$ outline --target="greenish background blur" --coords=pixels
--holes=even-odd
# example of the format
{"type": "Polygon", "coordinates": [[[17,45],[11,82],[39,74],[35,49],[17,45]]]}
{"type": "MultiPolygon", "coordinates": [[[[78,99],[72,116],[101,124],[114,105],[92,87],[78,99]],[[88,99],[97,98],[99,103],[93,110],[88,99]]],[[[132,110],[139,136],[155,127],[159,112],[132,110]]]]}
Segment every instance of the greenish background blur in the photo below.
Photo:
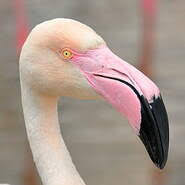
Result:
{"type": "MultiPolygon", "coordinates": [[[[185,179],[185,81],[185,1],[181,0],[163,0],[158,3],[158,8],[156,32],[155,53],[153,61],[154,75],[154,80],[161,89],[166,106],[169,114],[170,126],[170,147],[168,165],[162,174],[153,165],[149,157],[139,139],[135,135],[126,121],[105,102],[72,100],[70,99],[62,98],[59,107],[62,132],[75,164],[81,175],[88,185],[113,185],[117,184],[132,185],[185,185],[185,179]]],[[[104,38],[108,45],[117,55],[136,66],[138,65],[138,59],[140,55],[142,28],[142,19],[140,5],[140,1],[136,0],[25,0],[25,6],[30,31],[37,24],[43,21],[59,17],[64,17],[76,19],[92,27],[104,38]]],[[[12,185],[18,185],[27,184],[23,179],[24,174],[28,167],[29,156],[20,98],[20,91],[18,67],[18,58],[16,54],[16,26],[14,6],[14,0],[1,0],[0,3],[0,183],[8,183],[12,185]]]]}

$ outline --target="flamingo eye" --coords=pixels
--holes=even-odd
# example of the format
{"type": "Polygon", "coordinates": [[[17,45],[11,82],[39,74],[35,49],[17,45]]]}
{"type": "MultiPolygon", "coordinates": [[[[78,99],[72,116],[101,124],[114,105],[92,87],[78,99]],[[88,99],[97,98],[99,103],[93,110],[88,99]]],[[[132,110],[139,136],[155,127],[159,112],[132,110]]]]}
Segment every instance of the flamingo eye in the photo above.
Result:
{"type": "Polygon", "coordinates": [[[65,49],[62,50],[62,54],[65,60],[66,59],[71,59],[73,55],[73,54],[70,50],[65,48],[65,49]]]}

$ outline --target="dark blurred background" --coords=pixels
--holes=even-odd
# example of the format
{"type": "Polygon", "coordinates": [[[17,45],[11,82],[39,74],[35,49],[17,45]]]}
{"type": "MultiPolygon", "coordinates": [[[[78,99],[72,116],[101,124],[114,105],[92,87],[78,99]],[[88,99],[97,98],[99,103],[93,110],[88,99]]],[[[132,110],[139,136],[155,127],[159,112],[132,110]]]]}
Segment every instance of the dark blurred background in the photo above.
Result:
{"type": "MultiPolygon", "coordinates": [[[[62,98],[59,107],[62,132],[75,164],[81,175],[88,185],[113,185],[117,184],[132,185],[185,185],[185,179],[185,81],[185,35],[185,1],[181,0],[158,0],[155,19],[156,23],[154,30],[154,45],[152,59],[149,57],[152,61],[149,65],[152,72],[151,76],[161,89],[166,106],[169,114],[170,126],[170,147],[168,164],[162,173],[154,167],[148,156],[143,146],[126,121],[106,103],[95,101],[84,101],[62,98]]],[[[143,15],[141,5],[141,0],[48,0],[25,0],[24,5],[27,25],[29,31],[37,24],[43,21],[59,17],[65,17],[75,19],[88,25],[95,29],[105,40],[111,49],[122,58],[136,66],[140,66],[142,52],[143,26],[143,15]]],[[[14,185],[28,184],[32,182],[25,179],[25,174],[32,173],[31,165],[28,148],[21,105],[18,66],[19,59],[16,50],[16,1],[12,0],[1,0],[0,3],[0,183],[7,183],[14,185]]]]}

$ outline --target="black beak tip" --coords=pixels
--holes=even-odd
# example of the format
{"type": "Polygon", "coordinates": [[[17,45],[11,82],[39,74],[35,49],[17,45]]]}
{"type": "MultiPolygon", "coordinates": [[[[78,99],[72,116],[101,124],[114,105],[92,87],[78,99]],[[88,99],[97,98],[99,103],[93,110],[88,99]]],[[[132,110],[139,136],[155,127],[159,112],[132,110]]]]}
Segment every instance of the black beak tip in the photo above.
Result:
{"type": "Polygon", "coordinates": [[[165,166],[166,162],[166,160],[164,163],[164,161],[161,163],[154,163],[156,166],[157,167],[162,170],[165,166]]]}
{"type": "Polygon", "coordinates": [[[146,148],[147,152],[148,152],[150,157],[153,162],[158,168],[163,169],[166,163],[168,157],[169,141],[169,131],[168,118],[166,110],[161,96],[154,98],[153,99],[152,103],[148,103],[148,101],[143,97],[145,96],[141,96],[140,99],[142,107],[141,112],[142,116],[142,120],[141,125],[139,136],[146,148]]]}
{"type": "Polygon", "coordinates": [[[154,160],[150,157],[157,168],[161,169],[161,170],[165,167],[167,160],[168,156],[168,152],[165,156],[156,157],[156,159],[154,160]]]}

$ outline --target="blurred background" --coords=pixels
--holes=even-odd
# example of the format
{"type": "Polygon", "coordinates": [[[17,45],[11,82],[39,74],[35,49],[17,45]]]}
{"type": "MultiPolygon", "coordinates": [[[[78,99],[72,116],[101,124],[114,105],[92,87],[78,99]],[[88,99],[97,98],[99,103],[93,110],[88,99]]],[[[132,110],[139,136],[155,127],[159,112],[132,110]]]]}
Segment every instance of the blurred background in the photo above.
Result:
{"type": "Polygon", "coordinates": [[[94,101],[84,101],[62,98],[59,107],[62,132],[73,159],[82,177],[88,185],[113,185],[117,184],[132,185],[185,185],[185,110],[185,60],[185,1],[181,0],[165,0],[156,2],[155,0],[92,0],[8,0],[1,0],[0,3],[0,183],[8,183],[12,185],[35,185],[40,183],[40,179],[35,177],[26,137],[23,117],[21,105],[18,67],[19,55],[21,44],[28,32],[37,24],[46,20],[58,17],[65,17],[75,19],[88,25],[95,29],[105,40],[111,49],[119,56],[142,70],[156,82],[162,91],[164,101],[168,110],[170,125],[170,144],[169,159],[165,170],[161,172],[154,167],[147,154],[144,147],[135,135],[128,124],[127,120],[123,118],[108,105],[104,102],[94,101]]]}

